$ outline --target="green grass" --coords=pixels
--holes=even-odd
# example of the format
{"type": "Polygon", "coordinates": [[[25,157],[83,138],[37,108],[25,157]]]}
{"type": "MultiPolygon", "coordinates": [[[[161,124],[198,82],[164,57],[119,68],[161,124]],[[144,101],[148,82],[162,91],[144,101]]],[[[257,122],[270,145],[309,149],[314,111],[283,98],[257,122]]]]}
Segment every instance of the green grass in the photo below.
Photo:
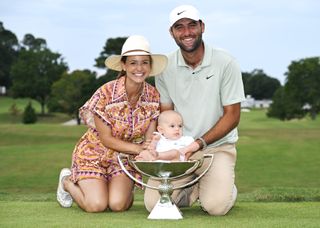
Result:
{"type": "Polygon", "coordinates": [[[62,113],[58,113],[41,115],[40,116],[41,108],[40,104],[36,101],[31,99],[25,98],[14,99],[7,97],[1,97],[0,95],[0,124],[18,124],[22,122],[22,116],[25,108],[30,101],[32,104],[32,106],[35,110],[37,114],[38,118],[38,123],[61,123],[66,121],[70,119],[71,118],[67,115],[62,113]],[[13,105],[15,105],[16,109],[16,114],[12,114],[11,108],[12,110],[13,105]]]}
{"type": "Polygon", "coordinates": [[[178,221],[152,221],[145,219],[148,215],[143,206],[143,194],[141,190],[137,191],[136,198],[133,207],[126,213],[106,213],[92,214],[84,213],[75,205],[70,209],[61,209],[55,201],[55,195],[58,175],[61,168],[70,166],[72,150],[78,139],[86,130],[86,126],[66,126],[59,124],[68,119],[55,114],[32,125],[24,125],[19,122],[10,123],[8,110],[13,102],[19,103],[22,108],[29,100],[16,100],[0,97],[0,227],[26,227],[43,226],[56,227],[64,226],[79,227],[125,227],[160,227],[165,226],[172,227],[189,226],[206,227],[210,226],[227,227],[317,227],[319,222],[320,190],[319,172],[320,146],[320,116],[315,122],[308,119],[282,122],[275,119],[266,118],[264,110],[257,110],[242,114],[239,130],[240,136],[238,144],[238,157],[236,171],[236,182],[239,192],[238,200],[235,208],[225,217],[209,217],[199,209],[199,205],[183,209],[185,219],[178,221]]]}
{"type": "Polygon", "coordinates": [[[196,205],[191,208],[181,208],[185,219],[181,220],[147,220],[148,214],[139,200],[129,211],[121,213],[102,213],[92,214],[81,212],[77,206],[66,209],[60,207],[57,203],[51,202],[23,202],[13,201],[15,202],[0,201],[0,207],[5,209],[0,212],[1,219],[0,222],[0,227],[98,227],[169,227],[195,227],[199,228],[216,227],[235,227],[239,228],[262,227],[318,227],[319,223],[320,209],[320,202],[284,203],[257,203],[243,202],[238,204],[231,210],[227,216],[219,217],[211,217],[202,212],[196,205]]]}
{"type": "Polygon", "coordinates": [[[9,110],[11,107],[11,106],[15,104],[17,109],[21,112],[23,112],[24,108],[25,108],[29,101],[31,101],[33,106],[36,110],[36,111],[40,112],[41,108],[39,103],[31,99],[27,98],[25,98],[13,99],[9,97],[1,97],[0,95],[0,113],[2,114],[6,114],[9,110]]]}
{"type": "Polygon", "coordinates": [[[290,202],[289,195],[291,191],[293,201],[297,199],[306,200],[315,199],[319,200],[319,191],[320,183],[317,178],[320,171],[319,161],[320,159],[320,128],[319,117],[315,122],[308,119],[283,122],[278,120],[266,118],[264,111],[255,110],[249,113],[242,113],[241,123],[239,127],[239,132],[240,136],[238,146],[237,179],[239,187],[243,192],[260,192],[256,194],[260,200],[270,199],[270,197],[260,196],[262,192],[266,192],[270,190],[270,195],[277,193],[274,200],[285,199],[290,202]],[[310,190],[310,195],[307,194],[308,190],[310,190]],[[281,195],[282,191],[286,196],[281,195]]]}

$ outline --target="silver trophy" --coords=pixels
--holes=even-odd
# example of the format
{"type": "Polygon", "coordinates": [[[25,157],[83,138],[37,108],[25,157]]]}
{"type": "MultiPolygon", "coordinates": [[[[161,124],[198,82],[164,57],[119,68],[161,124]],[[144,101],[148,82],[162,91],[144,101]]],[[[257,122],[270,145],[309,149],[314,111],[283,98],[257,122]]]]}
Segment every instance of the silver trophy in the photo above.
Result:
{"type": "Polygon", "coordinates": [[[181,161],[165,161],[161,160],[157,161],[141,161],[131,160],[128,156],[119,154],[118,159],[119,163],[124,172],[133,180],[145,187],[153,189],[158,190],[160,194],[160,198],[156,205],[150,213],[147,219],[182,219],[182,213],[172,200],[171,197],[172,192],[177,189],[184,188],[193,184],[199,180],[209,169],[213,161],[213,154],[205,154],[202,158],[197,160],[181,161]],[[188,183],[180,186],[173,186],[170,182],[174,180],[180,179],[192,174],[195,170],[202,166],[204,158],[208,157],[211,158],[210,162],[208,166],[199,176],[188,183]],[[131,166],[143,175],[153,179],[162,182],[158,187],[148,185],[132,176],[128,171],[123,164],[122,160],[126,159],[131,166]]]}

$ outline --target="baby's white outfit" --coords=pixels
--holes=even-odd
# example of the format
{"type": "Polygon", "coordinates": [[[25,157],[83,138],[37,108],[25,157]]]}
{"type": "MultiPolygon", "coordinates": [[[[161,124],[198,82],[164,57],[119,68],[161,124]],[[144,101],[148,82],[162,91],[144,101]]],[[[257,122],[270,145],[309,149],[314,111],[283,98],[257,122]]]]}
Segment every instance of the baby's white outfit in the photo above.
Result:
{"type": "MultiPolygon", "coordinates": [[[[166,138],[158,133],[161,137],[156,146],[156,151],[159,153],[167,151],[173,149],[180,149],[185,147],[191,144],[194,140],[194,138],[190,136],[183,136],[176,140],[171,140],[166,138]]],[[[184,155],[180,154],[180,161],[184,161],[185,157],[184,155]]]]}

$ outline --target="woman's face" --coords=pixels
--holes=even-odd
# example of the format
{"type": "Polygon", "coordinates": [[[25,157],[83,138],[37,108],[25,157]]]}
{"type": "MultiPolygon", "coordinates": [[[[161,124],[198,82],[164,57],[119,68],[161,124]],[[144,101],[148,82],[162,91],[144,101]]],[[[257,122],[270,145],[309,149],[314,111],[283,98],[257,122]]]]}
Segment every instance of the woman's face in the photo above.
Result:
{"type": "Polygon", "coordinates": [[[135,56],[127,56],[125,63],[121,62],[123,70],[126,71],[127,78],[137,83],[140,83],[144,81],[149,75],[151,71],[151,57],[147,55],[143,56],[143,55],[135,56]]]}

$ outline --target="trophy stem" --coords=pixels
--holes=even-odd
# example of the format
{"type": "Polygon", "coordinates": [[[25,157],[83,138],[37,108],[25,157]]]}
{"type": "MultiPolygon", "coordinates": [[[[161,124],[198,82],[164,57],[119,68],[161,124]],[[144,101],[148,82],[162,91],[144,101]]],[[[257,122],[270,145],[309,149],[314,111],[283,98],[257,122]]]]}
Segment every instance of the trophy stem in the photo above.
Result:
{"type": "Polygon", "coordinates": [[[173,185],[168,182],[170,181],[166,178],[167,179],[163,179],[161,184],[158,186],[158,190],[161,196],[160,201],[162,203],[172,202],[171,199],[171,195],[173,191],[173,185]]]}
{"type": "Polygon", "coordinates": [[[162,183],[158,186],[158,190],[161,196],[157,203],[153,209],[148,217],[148,219],[183,219],[182,214],[178,207],[172,202],[171,195],[173,191],[173,186],[169,181],[167,178],[163,178],[162,183]]]}

